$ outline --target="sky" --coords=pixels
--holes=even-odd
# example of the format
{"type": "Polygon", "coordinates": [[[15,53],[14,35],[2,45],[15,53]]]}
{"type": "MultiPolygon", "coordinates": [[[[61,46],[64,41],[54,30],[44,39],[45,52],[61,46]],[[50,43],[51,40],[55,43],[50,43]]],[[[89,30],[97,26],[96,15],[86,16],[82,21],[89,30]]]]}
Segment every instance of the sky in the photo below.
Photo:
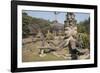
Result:
{"type": "MultiPolygon", "coordinates": [[[[55,20],[55,16],[53,10],[52,12],[48,11],[34,11],[26,10],[28,11],[24,10],[22,11],[25,12],[30,16],[33,17],[40,18],[48,20],[53,21],[55,20]]],[[[75,13],[75,18],[77,21],[78,24],[80,21],[83,21],[89,18],[90,14],[89,16],[89,13],[75,13]]],[[[59,12],[56,16],[58,22],[64,24],[65,18],[66,20],[66,14],[68,13],[63,12],[59,12]]]]}

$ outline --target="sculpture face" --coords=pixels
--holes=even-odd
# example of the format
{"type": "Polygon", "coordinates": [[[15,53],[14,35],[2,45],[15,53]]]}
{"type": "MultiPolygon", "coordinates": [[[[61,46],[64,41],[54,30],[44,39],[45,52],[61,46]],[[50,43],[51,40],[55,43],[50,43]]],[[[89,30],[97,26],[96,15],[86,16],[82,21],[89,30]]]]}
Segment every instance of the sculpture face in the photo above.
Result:
{"type": "Polygon", "coordinates": [[[77,27],[75,26],[76,27],[71,26],[70,27],[66,27],[65,30],[65,37],[69,37],[67,38],[72,37],[77,35],[77,27]]]}

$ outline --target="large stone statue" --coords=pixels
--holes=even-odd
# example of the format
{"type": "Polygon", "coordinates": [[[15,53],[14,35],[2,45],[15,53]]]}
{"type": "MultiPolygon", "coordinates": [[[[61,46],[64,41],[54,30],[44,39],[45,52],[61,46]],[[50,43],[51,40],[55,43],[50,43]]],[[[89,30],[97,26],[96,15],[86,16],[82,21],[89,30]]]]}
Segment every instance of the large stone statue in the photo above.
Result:
{"type": "Polygon", "coordinates": [[[67,44],[65,46],[68,44],[70,53],[71,55],[72,60],[73,59],[77,59],[77,49],[76,45],[77,39],[76,40],[77,36],[77,29],[75,17],[74,13],[68,12],[66,16],[65,25],[64,26],[65,36],[65,40],[68,40],[67,44]]]}

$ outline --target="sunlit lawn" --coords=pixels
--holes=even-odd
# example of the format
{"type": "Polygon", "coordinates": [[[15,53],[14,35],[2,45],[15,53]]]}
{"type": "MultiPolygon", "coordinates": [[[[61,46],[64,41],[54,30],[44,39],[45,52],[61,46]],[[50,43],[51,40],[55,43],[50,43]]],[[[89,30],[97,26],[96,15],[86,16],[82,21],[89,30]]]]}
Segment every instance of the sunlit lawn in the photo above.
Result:
{"type": "Polygon", "coordinates": [[[27,53],[23,53],[23,57],[22,61],[24,62],[28,62],[39,61],[51,61],[60,60],[64,60],[64,58],[62,57],[58,57],[54,55],[51,53],[46,54],[44,57],[40,57],[39,54],[32,54],[31,52],[29,53],[28,51],[27,53]]]}

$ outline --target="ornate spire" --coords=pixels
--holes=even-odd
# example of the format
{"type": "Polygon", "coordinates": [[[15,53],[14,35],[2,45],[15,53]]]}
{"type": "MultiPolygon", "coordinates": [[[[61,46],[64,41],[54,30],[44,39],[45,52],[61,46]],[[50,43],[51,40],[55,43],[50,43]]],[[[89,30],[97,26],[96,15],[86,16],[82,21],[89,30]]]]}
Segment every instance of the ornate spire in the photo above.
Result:
{"type": "Polygon", "coordinates": [[[66,17],[65,23],[65,27],[68,26],[75,26],[76,25],[75,14],[71,12],[67,12],[66,17]]]}

